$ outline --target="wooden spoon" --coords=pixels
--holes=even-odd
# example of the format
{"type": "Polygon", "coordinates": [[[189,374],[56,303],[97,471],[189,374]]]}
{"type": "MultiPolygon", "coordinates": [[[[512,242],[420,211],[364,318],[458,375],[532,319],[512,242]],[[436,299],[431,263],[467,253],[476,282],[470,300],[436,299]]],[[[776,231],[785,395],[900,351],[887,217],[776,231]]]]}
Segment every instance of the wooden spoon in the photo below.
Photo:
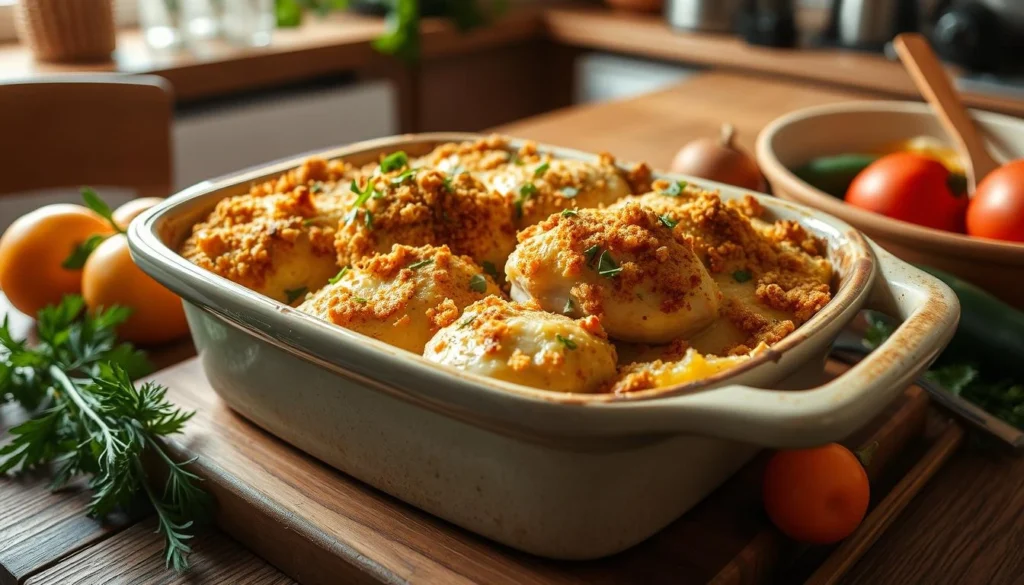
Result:
{"type": "Polygon", "coordinates": [[[918,90],[933,108],[947,132],[954,140],[965,167],[968,181],[968,193],[973,194],[978,183],[990,172],[1000,166],[989,153],[973,121],[966,111],[943,66],[924,37],[916,33],[903,33],[894,38],[894,46],[904,67],[913,79],[918,90]]]}

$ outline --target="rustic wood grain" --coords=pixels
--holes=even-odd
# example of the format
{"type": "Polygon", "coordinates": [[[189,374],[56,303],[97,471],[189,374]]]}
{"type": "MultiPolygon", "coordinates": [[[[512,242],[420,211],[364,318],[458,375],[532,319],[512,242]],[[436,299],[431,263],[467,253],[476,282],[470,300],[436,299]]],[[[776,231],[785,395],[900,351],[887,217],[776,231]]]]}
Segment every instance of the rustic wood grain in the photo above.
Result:
{"type": "MultiPolygon", "coordinates": [[[[198,411],[182,438],[171,443],[178,457],[198,457],[193,469],[208,480],[206,484],[218,500],[218,524],[248,547],[297,580],[308,585],[338,582],[394,583],[408,581],[455,583],[704,583],[723,571],[738,577],[719,582],[738,584],[764,582],[743,577],[763,568],[757,575],[769,574],[786,543],[765,518],[759,500],[760,473],[765,458],[758,459],[687,515],[638,547],[607,559],[573,563],[548,561],[496,545],[406,505],[301,454],[235,415],[216,397],[196,359],[157,373],[153,379],[169,388],[168,397],[182,407],[198,411]]],[[[876,470],[885,467],[885,458],[901,450],[893,441],[906,442],[922,427],[928,401],[925,393],[913,388],[884,417],[853,440],[855,445],[878,443],[876,470]]]]}
{"type": "Polygon", "coordinates": [[[190,557],[191,568],[187,573],[178,575],[164,566],[162,538],[156,532],[156,524],[154,519],[138,524],[98,544],[69,557],[58,564],[28,579],[26,585],[61,585],[73,583],[77,585],[105,585],[111,583],[127,585],[211,585],[224,584],[267,585],[291,585],[293,581],[253,555],[227,536],[215,530],[201,534],[192,541],[195,551],[190,557]]]}
{"type": "MultiPolygon", "coordinates": [[[[58,492],[51,492],[49,488],[50,478],[44,473],[40,472],[16,478],[0,477],[0,585],[15,585],[28,575],[48,566],[70,554],[100,541],[124,526],[126,520],[105,525],[86,516],[84,511],[91,497],[81,480],[58,492]]],[[[24,420],[25,413],[11,404],[0,409],[0,445],[7,442],[6,430],[24,420]]]]}
{"type": "Polygon", "coordinates": [[[867,98],[866,94],[820,88],[785,82],[778,82],[726,73],[711,72],[697,76],[670,88],[633,99],[567,108],[498,127],[495,131],[555,145],[592,151],[607,151],[624,160],[645,161],[659,169],[668,169],[674,155],[688,141],[701,137],[718,137],[723,121],[736,126],[738,144],[751,152],[758,133],[768,122],[785,113],[804,107],[867,98]]]}
{"type": "MultiPolygon", "coordinates": [[[[893,98],[919,100],[918,93],[909,77],[898,62],[889,61],[877,53],[818,48],[778,49],[747,44],[742,38],[732,35],[675,31],[668,26],[661,15],[611,11],[594,7],[571,6],[556,7],[546,10],[544,17],[548,33],[553,40],[576,46],[687,64],[707,66],[750,74],[783,77],[804,82],[886,94],[893,98]]],[[[1024,101],[963,91],[962,96],[965,105],[1017,115],[1024,115],[1024,101]]]]}

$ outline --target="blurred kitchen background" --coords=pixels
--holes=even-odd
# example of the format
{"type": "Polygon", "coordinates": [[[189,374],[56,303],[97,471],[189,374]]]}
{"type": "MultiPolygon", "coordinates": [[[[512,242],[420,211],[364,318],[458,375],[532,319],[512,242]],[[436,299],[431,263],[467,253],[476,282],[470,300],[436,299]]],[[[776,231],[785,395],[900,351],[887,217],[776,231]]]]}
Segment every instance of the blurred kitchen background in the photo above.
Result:
{"type": "Polygon", "coordinates": [[[173,140],[173,188],[180,189],[201,180],[296,153],[402,131],[476,130],[572,104],[619,99],[664,88],[708,67],[863,90],[877,97],[913,98],[914,89],[890,53],[889,42],[899,31],[922,30],[952,67],[968,105],[1020,115],[1024,110],[1024,0],[610,0],[606,2],[331,0],[0,0],[0,82],[82,72],[151,73],[167,78],[174,93],[173,140]],[[424,19],[422,36],[408,28],[415,9],[424,19]],[[380,18],[391,18],[390,37],[382,44],[373,44],[385,28],[380,18]]]}

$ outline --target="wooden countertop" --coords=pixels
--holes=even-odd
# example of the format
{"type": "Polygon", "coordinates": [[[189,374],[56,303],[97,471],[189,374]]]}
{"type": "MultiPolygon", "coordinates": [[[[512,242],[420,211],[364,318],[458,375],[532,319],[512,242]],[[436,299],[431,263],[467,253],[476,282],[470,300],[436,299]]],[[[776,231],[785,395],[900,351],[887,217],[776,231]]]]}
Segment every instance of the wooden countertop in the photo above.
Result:
{"type": "MultiPolygon", "coordinates": [[[[449,22],[428,18],[423,25],[423,55],[429,59],[546,37],[564,45],[633,55],[648,58],[801,80],[851,89],[858,89],[896,98],[917,98],[916,90],[900,65],[876,54],[830,49],[776,49],[752,46],[732,35],[679,32],[668,27],[661,16],[612,11],[601,7],[539,3],[518,8],[488,27],[461,35],[449,22]]],[[[198,99],[301,81],[329,74],[369,67],[384,60],[370,44],[385,28],[381,19],[344,13],[321,19],[309,16],[299,28],[276,30],[271,46],[260,48],[236,47],[222,41],[207,42],[190,51],[159,55],[147,49],[138,29],[119,32],[117,49],[112,62],[87,65],[36,64],[26,48],[16,43],[0,44],[0,81],[74,72],[106,71],[158,74],[170,80],[180,100],[198,99]]],[[[962,98],[970,106],[1024,116],[1024,100],[965,92],[962,98]]]]}
{"type": "MultiPolygon", "coordinates": [[[[1024,460],[970,445],[954,455],[842,582],[851,584],[898,583],[960,584],[964,583],[1017,584],[1024,569],[1024,505],[1024,460]]],[[[0,514],[0,584],[76,582],[86,584],[120,582],[218,583],[226,579],[236,583],[289,583],[288,579],[217,530],[197,540],[193,561],[198,571],[182,579],[161,570],[159,542],[144,519],[126,526],[103,526],[83,516],[85,493],[74,490],[52,494],[46,489],[45,477],[22,480],[0,479],[0,501],[11,502],[12,514],[0,514]]],[[[608,149],[623,159],[644,160],[664,168],[678,147],[694,137],[714,135],[721,121],[729,120],[739,128],[741,144],[750,148],[758,131],[771,119],[793,108],[858,98],[861,94],[788,82],[767,81],[723,73],[707,73],[666,90],[629,100],[565,109],[504,126],[498,132],[589,150],[608,149]]],[[[154,356],[163,366],[191,356],[187,347],[154,356]]],[[[15,326],[22,331],[28,325],[23,318],[15,326]]],[[[12,423],[0,415],[0,424],[12,423]]]]}

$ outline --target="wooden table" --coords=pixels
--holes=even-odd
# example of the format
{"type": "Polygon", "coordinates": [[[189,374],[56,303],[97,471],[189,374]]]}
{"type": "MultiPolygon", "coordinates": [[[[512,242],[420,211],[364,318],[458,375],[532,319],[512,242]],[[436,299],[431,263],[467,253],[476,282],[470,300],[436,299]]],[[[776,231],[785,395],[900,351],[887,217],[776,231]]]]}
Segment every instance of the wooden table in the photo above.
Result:
{"type": "MultiPolygon", "coordinates": [[[[957,584],[971,583],[1020,584],[1024,563],[1024,460],[968,446],[955,455],[843,582],[853,584],[904,583],[957,584]]],[[[291,583],[289,579],[221,533],[213,530],[196,541],[195,572],[182,578],[162,569],[159,538],[152,531],[152,519],[128,520],[117,526],[102,526],[81,516],[86,494],[79,491],[51,494],[40,477],[21,480],[0,479],[0,583],[222,583],[291,583]]],[[[645,160],[664,168],[679,145],[694,137],[715,134],[720,123],[727,120],[738,127],[741,144],[750,148],[758,130],[773,118],[792,109],[865,96],[844,92],[722,74],[705,74],[663,92],[625,101],[568,109],[502,127],[500,132],[589,150],[608,149],[625,159],[645,160]]],[[[183,359],[190,348],[177,346],[156,356],[166,363],[183,359]]]]}

